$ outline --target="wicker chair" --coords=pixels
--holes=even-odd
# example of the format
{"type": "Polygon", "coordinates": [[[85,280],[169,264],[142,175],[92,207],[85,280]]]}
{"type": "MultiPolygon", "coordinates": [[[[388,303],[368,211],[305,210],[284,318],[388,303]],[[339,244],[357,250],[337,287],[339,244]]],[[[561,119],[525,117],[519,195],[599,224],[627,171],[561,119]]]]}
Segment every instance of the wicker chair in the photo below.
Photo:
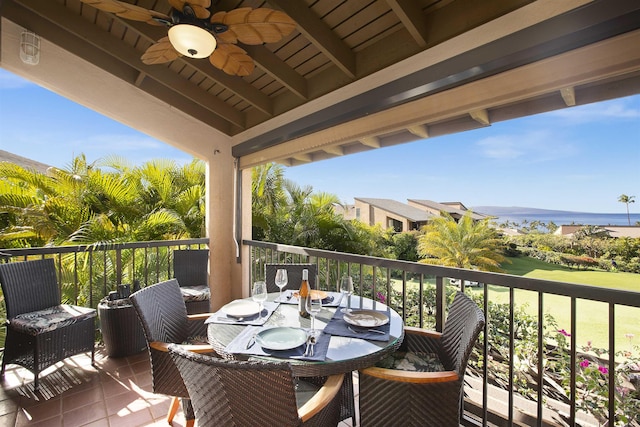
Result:
{"type": "Polygon", "coordinates": [[[188,426],[194,425],[194,415],[187,391],[180,375],[172,361],[168,351],[168,345],[173,344],[192,343],[181,347],[193,352],[213,353],[212,347],[206,343],[206,326],[203,321],[211,314],[207,313],[192,315],[187,314],[184,301],[178,283],[174,278],[142,289],[132,294],[130,299],[142,324],[150,354],[153,388],[153,392],[168,395],[173,397],[167,417],[167,422],[171,423],[178,409],[181,398],[188,426]]]}
{"type": "Polygon", "coordinates": [[[315,264],[265,264],[265,280],[267,287],[267,292],[279,292],[279,288],[275,284],[275,280],[276,270],[284,268],[287,270],[288,282],[286,288],[291,289],[299,289],[302,279],[302,270],[305,269],[309,270],[309,283],[312,288],[315,288],[315,284],[317,272],[317,268],[315,264]]]}
{"type": "Polygon", "coordinates": [[[480,331],[484,325],[485,321],[483,313],[473,301],[462,293],[458,291],[450,308],[442,334],[431,332],[416,328],[405,328],[405,336],[403,344],[393,358],[383,361],[376,366],[362,370],[359,377],[360,393],[360,409],[361,423],[362,427],[399,425],[408,426],[459,426],[466,365],[480,331]],[[410,363],[418,359],[429,367],[421,372],[380,367],[381,365],[410,363]]]}
{"type": "Polygon", "coordinates": [[[34,384],[35,390],[39,389],[39,373],[46,368],[66,358],[81,353],[91,351],[92,365],[94,361],[95,325],[96,310],[62,303],[53,259],[42,259],[33,261],[6,263],[0,264],[0,280],[5,299],[7,318],[7,333],[1,371],[3,377],[6,365],[12,363],[20,365],[33,372],[35,377],[34,384]]]}
{"type": "Polygon", "coordinates": [[[200,249],[196,250],[188,249],[186,250],[173,250],[173,262],[174,276],[179,283],[186,306],[188,314],[194,314],[210,312],[210,292],[208,283],[209,249],[200,249]]]}
{"type": "Polygon", "coordinates": [[[178,346],[170,346],[169,350],[191,396],[199,425],[206,426],[236,427],[253,426],[323,426],[337,425],[340,417],[340,391],[344,374],[329,376],[322,387],[316,386],[309,387],[310,383],[300,380],[297,389],[290,365],[284,362],[278,363],[248,362],[218,359],[185,351],[178,346]]]}

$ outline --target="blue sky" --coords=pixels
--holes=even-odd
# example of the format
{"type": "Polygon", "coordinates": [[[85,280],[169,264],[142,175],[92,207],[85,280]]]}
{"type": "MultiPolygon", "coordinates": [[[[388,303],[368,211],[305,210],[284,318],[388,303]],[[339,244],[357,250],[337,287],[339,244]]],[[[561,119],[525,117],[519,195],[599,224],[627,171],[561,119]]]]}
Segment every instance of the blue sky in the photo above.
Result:
{"type": "MultiPolygon", "coordinates": [[[[389,198],[403,202],[410,198],[463,202],[468,207],[485,205],[530,207],[587,212],[625,213],[625,206],[617,201],[619,194],[636,195],[636,203],[630,205],[631,212],[640,212],[640,95],[567,109],[495,124],[489,127],[448,136],[439,137],[286,169],[285,176],[300,185],[311,185],[315,191],[325,191],[336,195],[345,203],[353,203],[353,197],[389,198]]],[[[157,158],[171,158],[181,162],[191,161],[189,155],[0,69],[0,149],[58,167],[65,167],[77,155],[84,153],[90,162],[113,154],[122,155],[135,164],[157,158]]]]}

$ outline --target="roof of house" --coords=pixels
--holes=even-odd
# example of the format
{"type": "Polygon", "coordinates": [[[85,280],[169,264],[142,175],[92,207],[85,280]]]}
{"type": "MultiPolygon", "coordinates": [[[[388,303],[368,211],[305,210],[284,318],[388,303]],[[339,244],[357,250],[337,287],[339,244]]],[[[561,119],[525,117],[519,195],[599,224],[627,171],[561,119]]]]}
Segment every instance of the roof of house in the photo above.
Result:
{"type": "Polygon", "coordinates": [[[369,198],[353,198],[356,200],[398,215],[415,222],[423,221],[427,221],[435,216],[432,214],[419,209],[397,201],[389,199],[369,198]]]}
{"type": "Polygon", "coordinates": [[[411,202],[440,211],[446,212],[450,214],[457,214],[462,216],[468,212],[471,212],[472,219],[477,220],[485,219],[485,215],[466,210],[461,209],[451,206],[451,204],[461,205],[464,206],[462,203],[456,202],[439,203],[434,201],[423,199],[407,199],[411,202]]]}
{"type": "Polygon", "coordinates": [[[50,166],[46,164],[30,159],[20,156],[0,149],[0,162],[7,162],[15,164],[27,169],[33,169],[44,174],[50,166]]]}
{"type": "MultiPolygon", "coordinates": [[[[621,226],[601,225],[596,227],[598,227],[608,231],[611,237],[621,237],[640,238],[640,226],[621,226]]],[[[574,233],[584,227],[584,225],[578,225],[573,224],[569,225],[560,225],[554,234],[558,235],[569,236],[573,235],[574,233]]]]}

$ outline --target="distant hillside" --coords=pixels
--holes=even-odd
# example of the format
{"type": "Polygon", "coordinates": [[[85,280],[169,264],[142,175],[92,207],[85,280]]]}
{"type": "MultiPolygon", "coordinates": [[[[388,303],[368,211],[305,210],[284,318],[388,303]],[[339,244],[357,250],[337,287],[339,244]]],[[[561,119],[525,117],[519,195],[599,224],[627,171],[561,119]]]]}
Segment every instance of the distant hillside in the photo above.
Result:
{"type": "Polygon", "coordinates": [[[23,157],[0,149],[0,162],[4,161],[15,164],[27,169],[34,169],[44,174],[50,166],[46,164],[33,160],[23,157]]]}
{"type": "Polygon", "coordinates": [[[495,216],[524,215],[547,215],[570,214],[576,214],[581,212],[541,209],[526,207],[519,207],[515,206],[511,207],[493,206],[476,206],[476,207],[469,208],[475,212],[495,216]]]}

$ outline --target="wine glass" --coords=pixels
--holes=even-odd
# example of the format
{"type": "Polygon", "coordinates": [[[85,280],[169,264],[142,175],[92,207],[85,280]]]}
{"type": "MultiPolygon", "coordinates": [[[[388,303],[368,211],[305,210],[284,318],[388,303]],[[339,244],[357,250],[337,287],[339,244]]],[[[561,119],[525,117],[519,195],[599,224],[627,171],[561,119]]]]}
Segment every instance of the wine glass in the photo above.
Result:
{"type": "Polygon", "coordinates": [[[252,299],[259,304],[260,309],[259,314],[259,318],[261,318],[262,314],[264,300],[265,302],[267,298],[267,292],[266,283],[263,281],[258,281],[254,282],[252,292],[252,299]]]}
{"type": "Polygon", "coordinates": [[[322,299],[318,293],[312,291],[309,296],[306,300],[306,309],[310,314],[312,319],[311,326],[311,336],[316,337],[318,336],[318,331],[315,330],[315,319],[317,315],[322,309],[322,299]]]}
{"type": "Polygon", "coordinates": [[[340,290],[343,295],[343,300],[346,295],[347,299],[346,308],[342,308],[341,311],[343,313],[348,313],[351,311],[350,306],[350,297],[354,290],[353,285],[353,280],[351,276],[342,276],[340,283],[340,290]]]}
{"type": "Polygon", "coordinates": [[[275,277],[275,283],[278,288],[279,288],[280,292],[279,298],[278,301],[282,302],[282,292],[283,288],[287,285],[288,281],[287,269],[277,269],[275,277]]]}

